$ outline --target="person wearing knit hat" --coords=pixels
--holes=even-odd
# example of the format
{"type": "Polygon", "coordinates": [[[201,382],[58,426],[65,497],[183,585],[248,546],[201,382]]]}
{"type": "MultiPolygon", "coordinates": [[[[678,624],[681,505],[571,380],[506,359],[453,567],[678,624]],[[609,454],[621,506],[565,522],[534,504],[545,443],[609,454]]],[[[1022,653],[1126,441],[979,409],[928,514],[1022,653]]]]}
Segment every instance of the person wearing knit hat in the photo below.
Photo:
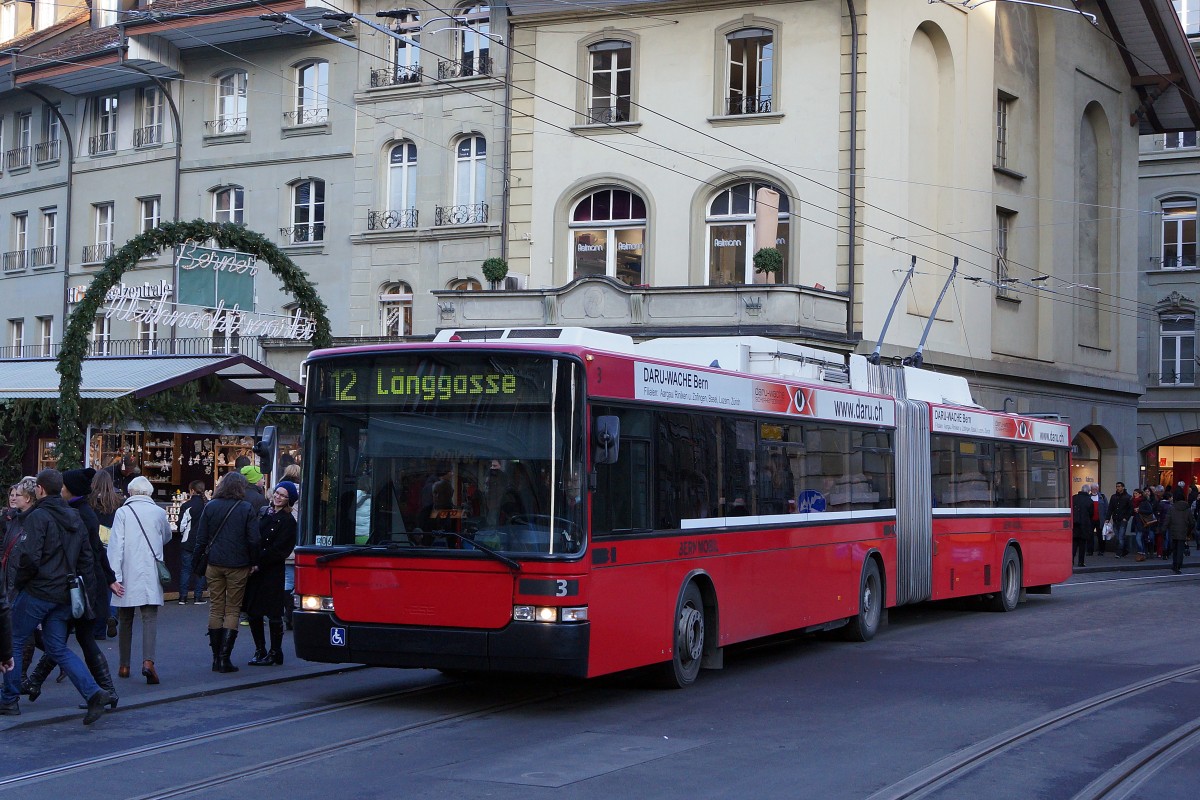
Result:
{"type": "Polygon", "coordinates": [[[290,481],[281,481],[271,493],[269,506],[259,518],[260,548],[257,570],[248,578],[243,607],[255,645],[255,655],[249,662],[250,666],[282,665],[284,661],[282,644],[284,607],[290,600],[290,594],[285,591],[285,562],[295,548],[297,537],[297,523],[291,512],[291,506],[298,498],[298,488],[290,481]],[[264,616],[269,623],[270,647],[268,651],[263,629],[264,616]]]}
{"type": "Polygon", "coordinates": [[[260,468],[254,465],[246,465],[240,469],[241,474],[246,477],[248,483],[252,486],[259,486],[263,478],[263,474],[260,468]]]}
{"type": "Polygon", "coordinates": [[[245,477],[248,484],[244,498],[251,504],[254,514],[257,516],[261,510],[269,504],[263,492],[263,473],[258,466],[252,464],[242,467],[239,471],[245,477]]]}
{"type": "Polygon", "coordinates": [[[287,493],[289,506],[294,506],[298,500],[299,496],[299,490],[296,484],[290,481],[280,481],[276,487],[277,490],[281,488],[287,493]]]}
{"type": "Polygon", "coordinates": [[[91,493],[91,483],[96,473],[95,469],[85,468],[70,470],[63,472],[63,481],[65,489],[70,492],[71,497],[84,497],[91,493]]]}

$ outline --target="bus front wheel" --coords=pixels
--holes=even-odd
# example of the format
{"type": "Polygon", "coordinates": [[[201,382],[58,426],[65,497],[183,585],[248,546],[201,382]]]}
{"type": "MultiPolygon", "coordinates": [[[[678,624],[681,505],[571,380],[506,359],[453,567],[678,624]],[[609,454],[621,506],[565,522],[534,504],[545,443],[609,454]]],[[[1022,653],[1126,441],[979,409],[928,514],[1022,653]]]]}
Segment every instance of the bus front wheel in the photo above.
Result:
{"type": "Polygon", "coordinates": [[[871,640],[877,633],[882,617],[883,602],[882,581],[876,560],[869,558],[864,562],[860,584],[858,613],[843,630],[847,639],[851,641],[864,642],[871,640]]]}
{"type": "Polygon", "coordinates": [[[659,684],[664,688],[673,689],[684,688],[693,684],[699,673],[703,656],[706,633],[705,611],[701,592],[693,582],[689,582],[680,595],[675,613],[672,634],[672,660],[660,666],[659,684]]]}

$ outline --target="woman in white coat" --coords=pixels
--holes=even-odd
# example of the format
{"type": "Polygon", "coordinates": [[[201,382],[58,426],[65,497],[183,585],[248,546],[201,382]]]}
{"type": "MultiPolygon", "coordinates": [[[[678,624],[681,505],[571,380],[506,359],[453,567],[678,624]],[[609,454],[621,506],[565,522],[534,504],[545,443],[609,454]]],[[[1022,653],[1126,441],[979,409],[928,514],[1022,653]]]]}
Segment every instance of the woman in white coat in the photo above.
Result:
{"type": "Polygon", "coordinates": [[[166,512],[152,501],[153,486],[146,477],[139,476],[130,481],[127,490],[131,496],[115,514],[108,546],[108,558],[116,579],[112,586],[119,625],[119,678],[129,678],[133,618],[135,609],[141,609],[143,662],[142,673],[148,684],[159,684],[159,678],[155,668],[155,657],[158,607],[164,604],[163,588],[159,580],[156,560],[162,560],[164,546],[172,536],[166,512]]]}

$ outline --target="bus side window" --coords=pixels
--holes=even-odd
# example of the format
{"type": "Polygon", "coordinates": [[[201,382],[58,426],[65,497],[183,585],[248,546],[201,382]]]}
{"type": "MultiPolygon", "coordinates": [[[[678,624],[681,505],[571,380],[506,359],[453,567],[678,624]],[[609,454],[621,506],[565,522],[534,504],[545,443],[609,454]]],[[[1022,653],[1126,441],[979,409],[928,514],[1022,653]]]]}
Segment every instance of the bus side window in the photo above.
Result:
{"type": "Polygon", "coordinates": [[[620,417],[621,429],[618,461],[614,464],[596,465],[597,485],[592,504],[592,531],[595,536],[652,528],[650,489],[651,464],[650,459],[650,411],[605,407],[593,411],[593,418],[602,415],[612,415],[620,417]]]}

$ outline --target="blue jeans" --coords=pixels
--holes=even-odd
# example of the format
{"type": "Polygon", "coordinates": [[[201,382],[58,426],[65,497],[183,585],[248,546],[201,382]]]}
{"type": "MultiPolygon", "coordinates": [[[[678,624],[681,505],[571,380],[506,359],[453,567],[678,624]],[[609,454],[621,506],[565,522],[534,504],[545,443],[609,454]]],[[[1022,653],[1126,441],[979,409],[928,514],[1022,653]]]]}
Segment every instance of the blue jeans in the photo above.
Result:
{"type": "Polygon", "coordinates": [[[193,578],[195,579],[194,596],[194,601],[200,601],[206,585],[206,580],[205,576],[193,573],[192,567],[193,551],[181,548],[180,553],[181,566],[179,590],[179,599],[185,601],[193,578]]]}
{"type": "Polygon", "coordinates": [[[45,651],[66,673],[85,700],[92,697],[100,689],[82,660],[69,649],[66,642],[69,622],[71,618],[70,603],[58,603],[34,597],[26,592],[20,592],[12,606],[12,617],[14,656],[14,669],[4,674],[3,688],[0,692],[0,702],[11,704],[18,701],[20,694],[20,679],[22,668],[22,650],[25,643],[40,623],[45,651]]]}
{"type": "Polygon", "coordinates": [[[1113,520],[1114,536],[1114,542],[1117,548],[1118,555],[1128,555],[1129,549],[1126,539],[1126,532],[1129,524],[1129,520],[1118,522],[1113,520]]]}

